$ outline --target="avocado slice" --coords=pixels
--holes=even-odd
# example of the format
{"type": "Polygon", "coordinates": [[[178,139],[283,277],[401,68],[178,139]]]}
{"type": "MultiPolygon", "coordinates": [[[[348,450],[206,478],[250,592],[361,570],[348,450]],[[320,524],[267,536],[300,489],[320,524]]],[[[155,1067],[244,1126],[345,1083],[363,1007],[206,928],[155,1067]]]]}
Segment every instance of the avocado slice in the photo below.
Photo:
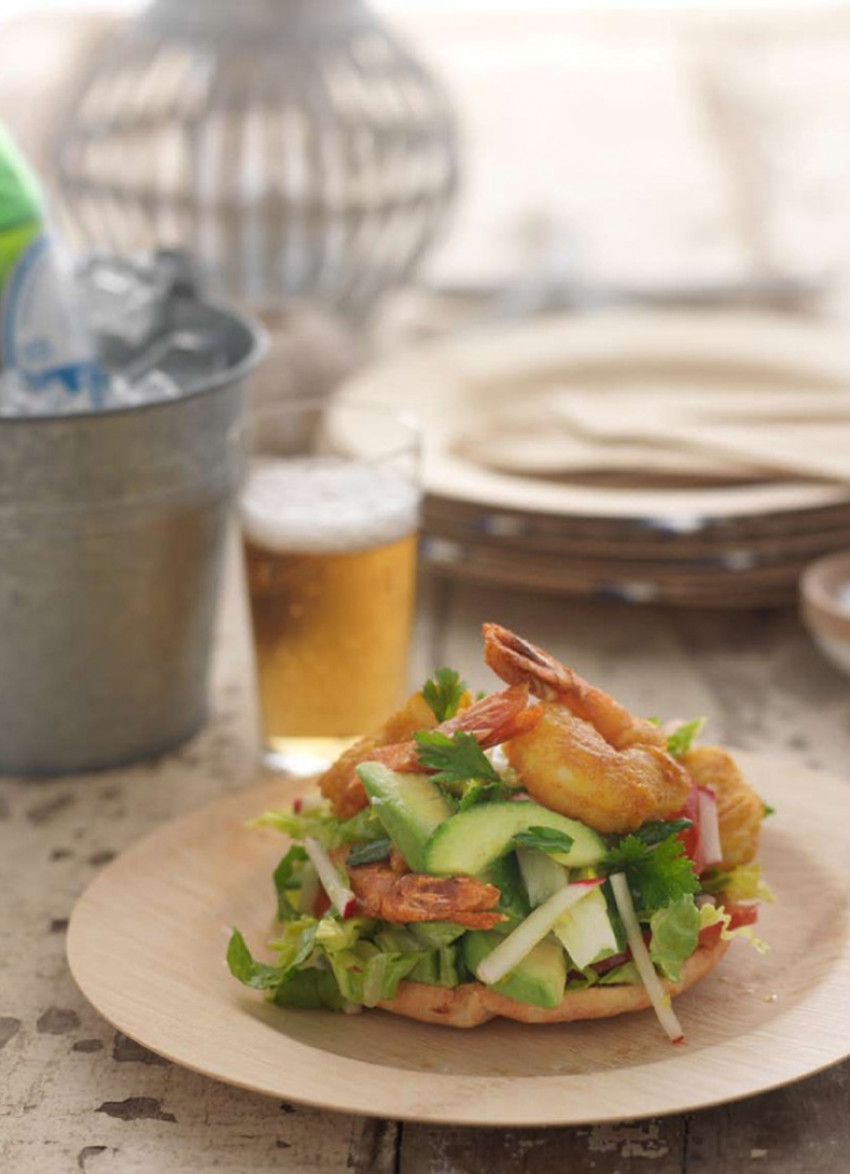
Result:
{"type": "Polygon", "coordinates": [[[553,860],[572,868],[585,867],[599,862],[606,853],[605,842],[597,832],[581,823],[563,816],[531,801],[509,801],[479,804],[453,816],[436,828],[425,850],[425,867],[428,872],[437,875],[478,875],[510,850],[513,836],[534,827],[545,827],[564,833],[574,841],[568,851],[552,854],[553,860]]]}
{"type": "Polygon", "coordinates": [[[368,762],[357,765],[356,772],[362,783],[371,804],[386,832],[411,869],[417,872],[425,871],[425,846],[436,829],[453,815],[453,808],[441,790],[426,775],[399,773],[378,762],[368,762]]]}
{"type": "MultiPolygon", "coordinates": [[[[564,994],[567,972],[566,957],[559,943],[545,938],[531,950],[517,967],[491,988],[520,1002],[544,1008],[553,1008],[559,1004],[564,994]]],[[[504,938],[496,931],[472,931],[463,936],[462,943],[465,966],[475,975],[478,966],[504,938]]]]}
{"type": "Polygon", "coordinates": [[[582,969],[604,959],[620,953],[626,948],[625,934],[618,917],[611,911],[603,889],[607,885],[594,888],[575,906],[561,917],[553,927],[555,934],[566,950],[576,969],[582,969]]]}

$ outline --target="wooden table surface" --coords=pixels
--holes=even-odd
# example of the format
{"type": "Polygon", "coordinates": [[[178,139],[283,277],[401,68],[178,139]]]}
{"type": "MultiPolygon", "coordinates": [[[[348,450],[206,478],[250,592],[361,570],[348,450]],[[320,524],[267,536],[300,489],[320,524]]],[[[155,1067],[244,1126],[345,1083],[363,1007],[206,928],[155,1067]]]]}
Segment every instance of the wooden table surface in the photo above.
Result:
{"type": "MultiPolygon", "coordinates": [[[[360,1174],[459,1174],[508,1171],[583,1174],[712,1174],[763,1169],[775,1174],[816,1174],[848,1170],[850,1062],[785,1089],[734,1104],[683,1116],[585,1128],[497,1131],[373,1121],[313,1110],[230,1088],[167,1063],[120,1035],[85,1002],[69,976],[64,953],[65,929],[75,900],[103,864],[154,825],[251,781],[256,772],[256,728],[249,649],[240,579],[232,562],[215,663],[211,722],[199,736],[175,754],[120,772],[54,781],[0,780],[0,1170],[5,1174],[228,1172],[356,1171],[360,1174]]],[[[708,715],[712,736],[731,745],[782,752],[798,763],[846,774],[850,746],[850,683],[819,657],[792,610],[737,614],[679,611],[567,600],[426,581],[421,590],[413,672],[418,680],[435,665],[451,663],[482,688],[490,682],[480,660],[480,621],[495,618],[549,648],[641,713],[675,716],[708,715]]]]}

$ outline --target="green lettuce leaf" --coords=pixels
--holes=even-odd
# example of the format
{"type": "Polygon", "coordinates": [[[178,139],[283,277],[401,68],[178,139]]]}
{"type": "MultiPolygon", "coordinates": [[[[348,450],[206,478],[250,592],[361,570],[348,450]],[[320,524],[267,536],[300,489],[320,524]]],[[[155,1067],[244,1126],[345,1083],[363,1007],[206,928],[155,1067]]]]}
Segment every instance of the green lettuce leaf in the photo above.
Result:
{"type": "Polygon", "coordinates": [[[314,949],[318,923],[315,918],[303,916],[284,923],[279,937],[270,943],[270,947],[278,954],[279,964],[287,974],[296,969],[309,958],[314,949]]]}
{"type": "Polygon", "coordinates": [[[278,986],[272,999],[276,1005],[311,1010],[326,1008],[336,1011],[342,1010],[345,1003],[333,972],[319,967],[310,967],[293,973],[278,986]]]}
{"type": "Polygon", "coordinates": [[[283,810],[269,810],[248,825],[254,827],[270,827],[297,841],[310,837],[315,839],[327,849],[331,850],[343,844],[376,840],[385,837],[383,827],[371,808],[367,808],[348,820],[340,820],[334,817],[329,804],[323,804],[318,808],[302,813],[283,810]]]}
{"type": "Polygon", "coordinates": [[[699,733],[705,724],[705,717],[698,717],[688,722],[680,724],[667,738],[667,750],[670,755],[677,757],[684,755],[689,750],[694,739],[699,733]]]}
{"type": "Polygon", "coordinates": [[[306,851],[298,845],[293,845],[281,859],[273,874],[273,878],[277,899],[277,918],[282,922],[298,917],[299,913],[291,898],[291,894],[300,890],[304,865],[308,859],[306,851]]]}
{"type": "Polygon", "coordinates": [[[352,949],[361,938],[370,936],[377,924],[375,920],[363,917],[354,917],[342,920],[328,914],[320,920],[316,928],[315,945],[329,954],[339,950],[352,949]]]}
{"type": "Polygon", "coordinates": [[[239,930],[234,929],[228,944],[226,959],[231,974],[246,986],[256,990],[269,990],[277,987],[286,976],[289,969],[285,966],[273,966],[256,961],[253,957],[239,930]]]}
{"type": "Polygon", "coordinates": [[[343,997],[350,1002],[372,1007],[380,1001],[394,997],[399,983],[414,969],[420,959],[417,953],[405,955],[383,952],[370,942],[361,941],[351,950],[336,951],[327,956],[343,997]]]}
{"type": "Polygon", "coordinates": [[[752,926],[748,925],[730,929],[730,916],[722,906],[715,907],[707,903],[700,908],[699,913],[700,921],[699,926],[700,930],[719,924],[721,928],[720,936],[721,940],[730,941],[737,938],[747,941],[758,953],[763,954],[769,951],[769,945],[755,935],[752,926]]]}
{"type": "Polygon", "coordinates": [[[653,913],[650,919],[651,938],[649,946],[650,956],[654,964],[667,978],[677,982],[680,977],[681,965],[697,948],[700,925],[700,916],[691,894],[682,894],[677,900],[653,913]]]}

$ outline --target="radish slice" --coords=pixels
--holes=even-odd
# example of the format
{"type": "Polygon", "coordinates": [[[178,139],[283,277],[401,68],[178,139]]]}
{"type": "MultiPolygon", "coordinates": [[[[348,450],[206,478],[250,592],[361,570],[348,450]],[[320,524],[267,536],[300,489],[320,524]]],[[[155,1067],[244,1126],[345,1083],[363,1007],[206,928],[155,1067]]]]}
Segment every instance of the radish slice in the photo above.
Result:
{"type": "Polygon", "coordinates": [[[293,802],[293,814],[300,815],[304,815],[312,813],[322,808],[324,804],[324,800],[321,795],[312,793],[304,796],[296,797],[293,802]]]}
{"type": "Polygon", "coordinates": [[[708,867],[722,863],[722,851],[720,835],[717,801],[714,792],[704,786],[698,786],[698,817],[699,839],[699,853],[704,867],[708,867]]]}
{"type": "Polygon", "coordinates": [[[352,890],[343,883],[334,864],[324,848],[314,838],[304,838],[303,845],[323,887],[332,904],[342,918],[345,919],[353,915],[356,905],[356,897],[352,890]]]}
{"type": "Polygon", "coordinates": [[[488,985],[494,985],[519,964],[522,960],[550,931],[560,916],[579,902],[594,888],[602,883],[603,878],[594,878],[565,885],[539,906],[479,964],[476,973],[479,980],[488,985]]]}
{"type": "Polygon", "coordinates": [[[684,1038],[680,1024],[673,1010],[671,997],[663,989],[642,936],[625,875],[620,873],[609,876],[618,910],[624,926],[633,959],[661,1024],[673,1043],[681,1043],[684,1038]]]}

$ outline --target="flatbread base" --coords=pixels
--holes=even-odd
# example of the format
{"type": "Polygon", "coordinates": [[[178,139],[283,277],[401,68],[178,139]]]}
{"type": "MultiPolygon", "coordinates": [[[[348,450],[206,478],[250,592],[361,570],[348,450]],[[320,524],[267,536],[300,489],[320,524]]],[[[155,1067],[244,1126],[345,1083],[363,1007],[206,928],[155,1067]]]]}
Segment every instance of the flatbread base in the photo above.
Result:
{"type": "MultiPolygon", "coordinates": [[[[435,1023],[457,1028],[471,1028],[497,1017],[501,1017],[536,1024],[605,1018],[650,1008],[651,1002],[644,986],[630,985],[599,987],[566,992],[558,1006],[548,1009],[521,1003],[498,993],[480,983],[469,983],[450,989],[422,983],[405,981],[400,984],[394,999],[379,1002],[379,1007],[390,1012],[427,1023],[435,1023]]],[[[718,941],[701,947],[684,963],[679,982],[662,981],[664,988],[673,998],[702,979],[720,962],[728,947],[728,942],[718,941]]]]}

